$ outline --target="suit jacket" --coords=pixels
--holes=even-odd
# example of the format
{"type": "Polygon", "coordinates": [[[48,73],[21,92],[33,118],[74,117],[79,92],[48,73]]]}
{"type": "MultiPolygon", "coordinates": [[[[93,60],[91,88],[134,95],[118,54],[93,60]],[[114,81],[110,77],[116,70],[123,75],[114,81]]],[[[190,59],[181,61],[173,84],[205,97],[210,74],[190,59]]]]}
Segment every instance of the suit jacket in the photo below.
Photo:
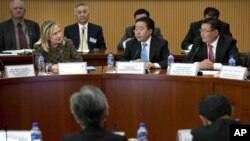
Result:
{"type": "Polygon", "coordinates": [[[89,127],[88,127],[83,131],[70,134],[63,137],[62,141],[125,141],[125,137],[123,136],[118,135],[110,133],[101,128],[97,126],[91,126],[89,127]]]}
{"type": "MultiPolygon", "coordinates": [[[[183,41],[182,40],[181,48],[184,50],[188,49],[188,46],[192,44],[193,44],[193,40],[197,37],[200,36],[200,32],[199,29],[201,28],[202,20],[201,20],[199,21],[198,21],[191,23],[189,30],[183,41]]],[[[221,25],[220,34],[225,34],[232,37],[232,35],[230,31],[230,27],[228,23],[221,21],[221,25]]]]}
{"type": "MultiPolygon", "coordinates": [[[[89,49],[89,50],[93,50],[94,48],[105,49],[106,49],[106,47],[103,34],[102,27],[91,23],[88,23],[88,28],[87,41],[89,49]]],[[[78,23],[77,23],[70,25],[66,27],[65,26],[64,32],[64,36],[72,40],[76,49],[78,49],[80,44],[80,38],[79,27],[78,23]]]]}
{"type": "MultiPolygon", "coordinates": [[[[215,62],[217,63],[221,63],[227,66],[230,55],[233,55],[236,62],[236,65],[241,65],[240,55],[238,51],[238,49],[236,45],[236,40],[229,36],[225,35],[220,35],[219,39],[218,40],[217,49],[216,47],[215,62]]],[[[202,41],[201,37],[196,37],[198,38],[195,38],[193,46],[191,50],[184,60],[184,62],[200,62],[204,60],[204,59],[208,59],[208,57],[207,44],[203,42],[202,41]]]]}
{"type": "MultiPolygon", "coordinates": [[[[134,26],[130,26],[125,29],[125,33],[121,39],[121,40],[118,45],[117,48],[119,50],[124,50],[123,46],[123,42],[129,38],[135,38],[134,33],[134,26]]],[[[160,28],[156,27],[155,28],[153,34],[153,35],[157,36],[161,38],[163,38],[162,34],[161,33],[160,28]]]]}
{"type": "MultiPolygon", "coordinates": [[[[18,49],[17,46],[18,42],[16,40],[15,31],[15,27],[14,23],[12,19],[10,19],[1,23],[0,24],[0,52],[6,50],[14,50],[18,49]]],[[[29,47],[29,48],[33,48],[34,42],[35,44],[38,40],[40,36],[40,29],[38,23],[35,22],[27,19],[25,19],[24,22],[26,26],[27,33],[29,37],[30,42],[29,47]]]]}
{"type": "Polygon", "coordinates": [[[191,130],[191,135],[192,133],[193,137],[192,141],[230,141],[230,133],[229,131],[230,125],[235,124],[240,124],[240,123],[234,120],[230,119],[219,119],[215,121],[210,125],[197,128],[191,130]]]}
{"type": "MultiPolygon", "coordinates": [[[[162,67],[160,68],[165,68],[167,67],[167,63],[166,61],[168,54],[169,56],[168,42],[165,40],[161,38],[155,36],[151,36],[150,50],[149,53],[149,61],[153,63],[160,63],[158,64],[162,67]]],[[[127,42],[125,50],[120,60],[123,61],[129,61],[133,60],[140,59],[141,49],[141,41],[140,43],[137,39],[133,39],[127,42]]]]}

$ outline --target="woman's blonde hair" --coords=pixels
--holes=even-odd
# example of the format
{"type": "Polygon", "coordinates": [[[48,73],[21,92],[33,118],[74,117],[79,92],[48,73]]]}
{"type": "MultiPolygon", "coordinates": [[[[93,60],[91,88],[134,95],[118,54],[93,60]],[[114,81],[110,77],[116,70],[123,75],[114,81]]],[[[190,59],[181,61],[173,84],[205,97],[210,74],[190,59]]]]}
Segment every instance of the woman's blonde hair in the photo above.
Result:
{"type": "MultiPolygon", "coordinates": [[[[53,30],[56,25],[58,26],[58,24],[52,21],[46,21],[42,24],[41,29],[40,38],[38,42],[35,43],[35,45],[40,45],[41,48],[46,52],[48,52],[50,47],[50,39],[53,33],[53,30]]],[[[62,37],[62,44],[65,44],[65,42],[62,37]]]]}

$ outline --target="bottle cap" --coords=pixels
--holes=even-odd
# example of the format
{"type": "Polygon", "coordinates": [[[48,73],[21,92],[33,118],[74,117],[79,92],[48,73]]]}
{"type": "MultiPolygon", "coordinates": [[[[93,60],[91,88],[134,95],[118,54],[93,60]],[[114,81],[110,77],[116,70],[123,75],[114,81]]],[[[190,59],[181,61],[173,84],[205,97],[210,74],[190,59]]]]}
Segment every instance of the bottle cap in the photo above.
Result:
{"type": "Polygon", "coordinates": [[[32,125],[34,127],[38,127],[38,122],[33,122],[32,125]]]}
{"type": "Polygon", "coordinates": [[[145,127],[145,123],[144,122],[140,122],[140,127],[145,127]]]}

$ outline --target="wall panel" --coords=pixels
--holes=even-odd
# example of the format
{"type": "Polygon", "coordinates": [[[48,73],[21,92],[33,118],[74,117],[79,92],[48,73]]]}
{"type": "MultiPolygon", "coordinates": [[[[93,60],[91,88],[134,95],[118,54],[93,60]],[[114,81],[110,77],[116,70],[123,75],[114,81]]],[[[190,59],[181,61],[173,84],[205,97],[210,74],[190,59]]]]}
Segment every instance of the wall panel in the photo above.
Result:
{"type": "MultiPolygon", "coordinates": [[[[249,29],[250,18],[248,14],[250,13],[249,7],[250,5],[250,1],[246,0],[169,0],[136,0],[138,1],[130,0],[86,0],[90,8],[90,22],[98,24],[103,27],[106,43],[109,50],[116,51],[116,46],[124,32],[125,27],[133,24],[133,12],[138,8],[145,8],[149,10],[152,18],[154,19],[157,26],[160,27],[164,37],[169,41],[169,47],[171,51],[177,55],[180,51],[180,44],[188,30],[189,26],[192,21],[201,19],[203,16],[203,9],[208,6],[212,6],[218,8],[221,13],[220,19],[230,23],[230,28],[233,35],[237,40],[239,49],[241,52],[250,50],[250,43],[249,39],[250,27],[249,29]]],[[[27,9],[26,17],[35,20],[41,25],[43,21],[48,19],[57,21],[61,25],[62,29],[67,25],[75,22],[73,11],[74,5],[83,1],[77,0],[25,0],[27,9]]],[[[8,9],[9,0],[1,0],[0,21],[6,20],[10,17],[8,9]]]]}

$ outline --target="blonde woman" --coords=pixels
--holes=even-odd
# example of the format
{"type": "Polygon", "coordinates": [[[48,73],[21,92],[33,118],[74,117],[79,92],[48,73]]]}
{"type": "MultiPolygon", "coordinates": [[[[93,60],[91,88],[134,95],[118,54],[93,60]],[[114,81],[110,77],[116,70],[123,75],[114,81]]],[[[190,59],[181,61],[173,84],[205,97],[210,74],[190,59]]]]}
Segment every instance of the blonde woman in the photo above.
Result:
{"type": "Polygon", "coordinates": [[[39,41],[34,45],[35,64],[37,67],[38,57],[38,53],[42,53],[46,63],[51,63],[52,65],[52,72],[57,72],[58,68],[58,63],[61,62],[81,62],[82,60],[81,56],[78,54],[71,40],[63,37],[63,35],[60,28],[58,24],[52,21],[46,21],[42,24],[41,29],[41,33],[39,41]]]}

